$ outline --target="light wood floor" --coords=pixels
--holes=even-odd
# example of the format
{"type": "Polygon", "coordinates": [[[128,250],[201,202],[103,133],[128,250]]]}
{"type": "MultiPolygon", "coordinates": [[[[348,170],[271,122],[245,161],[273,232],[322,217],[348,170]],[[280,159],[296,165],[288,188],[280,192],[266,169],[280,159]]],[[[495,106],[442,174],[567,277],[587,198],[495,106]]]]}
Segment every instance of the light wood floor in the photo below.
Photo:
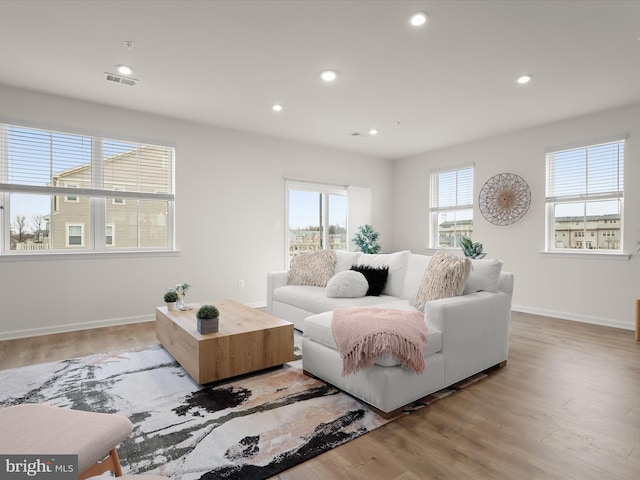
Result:
{"type": "MultiPolygon", "coordinates": [[[[505,368],[493,371],[488,378],[430,406],[394,421],[383,427],[285,472],[276,477],[281,480],[323,479],[410,480],[419,478],[456,480],[473,479],[634,479],[640,479],[640,342],[635,342],[633,332],[518,313],[514,313],[511,327],[509,363],[505,368]]],[[[0,369],[66,358],[125,347],[156,343],[152,323],[0,342],[0,369]]]]}

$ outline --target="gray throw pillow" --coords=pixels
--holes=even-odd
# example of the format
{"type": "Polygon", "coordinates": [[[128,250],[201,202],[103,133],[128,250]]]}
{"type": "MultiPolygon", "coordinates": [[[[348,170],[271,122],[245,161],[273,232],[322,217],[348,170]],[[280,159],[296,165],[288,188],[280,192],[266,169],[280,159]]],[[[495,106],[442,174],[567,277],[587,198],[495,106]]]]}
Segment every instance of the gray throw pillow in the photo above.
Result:
{"type": "Polygon", "coordinates": [[[418,289],[414,297],[409,303],[420,311],[424,311],[424,307],[426,302],[439,299],[462,295],[471,267],[471,260],[466,257],[454,256],[442,250],[436,253],[432,258],[426,271],[421,284],[418,289]]]}

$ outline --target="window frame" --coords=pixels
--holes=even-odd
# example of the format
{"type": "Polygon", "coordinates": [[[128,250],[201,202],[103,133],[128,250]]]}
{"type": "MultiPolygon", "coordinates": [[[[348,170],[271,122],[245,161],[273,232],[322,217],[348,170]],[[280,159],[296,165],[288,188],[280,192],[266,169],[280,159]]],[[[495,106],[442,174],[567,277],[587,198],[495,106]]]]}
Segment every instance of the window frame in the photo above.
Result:
{"type": "Polygon", "coordinates": [[[110,248],[112,248],[116,246],[115,237],[116,227],[115,229],[115,224],[106,224],[105,227],[105,247],[110,248]],[[107,238],[110,236],[111,238],[111,243],[107,243],[107,238]],[[111,235],[108,234],[110,228],[111,232],[111,235]]]}
{"type": "MultiPolygon", "coordinates": [[[[81,222],[65,222],[65,244],[66,248],[71,248],[76,249],[85,248],[85,224],[81,222]],[[72,227],[80,227],[80,244],[72,244],[70,241],[72,235],[70,231],[72,227]]],[[[74,235],[75,238],[78,235],[74,235]]]]}
{"type": "Polygon", "coordinates": [[[329,208],[329,195],[339,195],[345,197],[345,208],[346,250],[348,250],[350,237],[349,226],[349,204],[348,187],[339,185],[324,184],[295,180],[286,180],[285,185],[285,201],[286,205],[285,212],[285,257],[287,264],[291,257],[290,252],[290,240],[289,236],[290,226],[290,190],[303,191],[321,194],[322,196],[321,215],[323,219],[321,244],[324,250],[330,250],[329,223],[330,219],[329,208]]]}
{"type": "MultiPolygon", "coordinates": [[[[115,254],[134,255],[176,253],[175,244],[175,146],[151,144],[128,139],[117,139],[87,135],[83,133],[66,132],[24,125],[0,123],[0,259],[21,258],[26,256],[41,258],[53,258],[66,255],[104,254],[110,256],[115,254]],[[123,205],[127,203],[124,199],[147,201],[161,201],[167,204],[166,219],[166,244],[158,246],[144,246],[145,238],[139,238],[136,246],[115,248],[115,225],[113,229],[113,245],[106,245],[106,198],[114,198],[114,189],[104,184],[103,169],[113,155],[103,156],[103,149],[113,146],[130,145],[137,162],[155,162],[155,149],[162,154],[158,158],[166,172],[166,191],[145,191],[144,186],[149,183],[139,182],[129,191],[117,189],[118,199],[122,198],[124,202],[115,205],[123,205]],[[11,181],[9,176],[11,139],[10,129],[25,130],[27,134],[21,148],[29,148],[39,135],[49,135],[52,140],[56,135],[90,139],[90,160],[84,163],[91,169],[91,182],[81,187],[74,182],[62,185],[53,182],[32,184],[19,179],[11,181]],[[65,238],[64,244],[36,252],[11,249],[10,227],[12,216],[11,194],[38,195],[47,195],[52,198],[51,209],[47,215],[57,216],[60,212],[60,202],[81,203],[80,197],[84,197],[89,205],[88,220],[82,225],[82,253],[77,245],[70,245],[67,224],[81,224],[72,220],[58,219],[63,221],[65,238]]],[[[136,228],[140,232],[140,222],[136,228]]],[[[144,163],[135,163],[140,167],[144,163]]]]}
{"type": "MultiPolygon", "coordinates": [[[[126,199],[122,197],[115,197],[115,195],[112,199],[112,205],[126,205],[126,199]]],[[[121,187],[115,187],[113,188],[114,192],[118,192],[125,191],[125,189],[121,187]]],[[[154,192],[157,193],[159,192],[154,192]]]]}
{"type": "MultiPolygon", "coordinates": [[[[428,185],[429,237],[429,243],[428,248],[433,249],[458,249],[457,243],[454,238],[454,245],[450,247],[446,247],[440,246],[440,231],[439,214],[443,212],[452,212],[471,211],[471,231],[473,231],[474,211],[475,203],[475,163],[461,165],[433,170],[429,172],[428,185]],[[441,175],[455,172],[456,176],[461,172],[471,169],[471,190],[470,195],[471,203],[458,203],[457,199],[455,205],[451,206],[447,206],[433,205],[434,201],[440,190],[441,175]]],[[[456,189],[460,187],[456,178],[456,189]]]]}
{"type": "MultiPolygon", "coordinates": [[[[80,201],[79,196],[75,195],[65,195],[65,199],[64,200],[65,202],[74,203],[80,203],[80,201]]],[[[76,188],[76,189],[80,187],[79,185],[69,183],[64,185],[68,188],[76,188]]]]}
{"type": "MultiPolygon", "coordinates": [[[[626,147],[626,135],[618,135],[609,137],[566,145],[546,148],[545,153],[545,250],[541,253],[564,256],[595,256],[599,255],[629,257],[624,252],[623,238],[624,214],[624,159],[626,147]],[[552,156],[559,153],[582,150],[587,150],[586,155],[584,175],[586,185],[589,180],[588,174],[589,168],[588,149],[617,144],[623,148],[618,148],[617,163],[618,187],[616,191],[589,194],[588,187],[578,193],[559,195],[550,195],[553,174],[550,173],[550,164],[552,156]],[[593,237],[593,231],[588,228],[588,218],[593,215],[586,214],[588,204],[608,201],[614,201],[619,202],[620,210],[618,219],[603,219],[603,224],[619,224],[618,235],[613,237],[619,239],[619,248],[615,249],[586,248],[592,245],[591,241],[576,241],[579,247],[571,248],[571,230],[568,236],[569,246],[560,248],[556,246],[556,233],[561,230],[556,230],[556,206],[584,203],[584,214],[579,216],[582,220],[574,222],[583,224],[583,230],[575,233],[574,237],[584,239],[593,237]],[[586,235],[589,231],[592,235],[586,235]]],[[[599,240],[599,235],[595,235],[596,247],[599,240]]],[[[584,172],[580,169],[575,175],[584,172]]],[[[574,223],[573,219],[570,223],[574,223]]]]}

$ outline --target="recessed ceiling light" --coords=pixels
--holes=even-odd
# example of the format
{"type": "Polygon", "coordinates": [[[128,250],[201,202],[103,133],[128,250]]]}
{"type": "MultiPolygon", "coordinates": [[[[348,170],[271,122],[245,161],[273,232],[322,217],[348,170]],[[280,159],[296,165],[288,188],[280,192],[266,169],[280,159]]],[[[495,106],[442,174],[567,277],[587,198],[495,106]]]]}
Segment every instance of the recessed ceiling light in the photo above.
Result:
{"type": "Polygon", "coordinates": [[[370,131],[369,129],[369,134],[373,136],[378,134],[378,130],[376,129],[371,129],[370,131]]]}
{"type": "Polygon", "coordinates": [[[420,26],[426,23],[427,19],[427,14],[423,12],[419,12],[411,16],[410,21],[411,25],[416,26],[420,26]]]}
{"type": "Polygon", "coordinates": [[[118,65],[117,68],[117,70],[120,74],[125,75],[131,75],[133,72],[132,68],[126,65],[118,65]]]}
{"type": "Polygon", "coordinates": [[[330,82],[334,81],[337,77],[337,72],[336,72],[332,70],[328,70],[321,72],[320,77],[326,82],[330,82]]]}
{"type": "Polygon", "coordinates": [[[533,78],[532,76],[527,74],[528,75],[523,75],[517,78],[517,80],[516,80],[518,84],[525,84],[529,83],[532,79],[533,78]]]}
{"type": "Polygon", "coordinates": [[[278,112],[282,111],[283,108],[282,105],[279,104],[275,104],[271,106],[273,111],[278,112]]]}

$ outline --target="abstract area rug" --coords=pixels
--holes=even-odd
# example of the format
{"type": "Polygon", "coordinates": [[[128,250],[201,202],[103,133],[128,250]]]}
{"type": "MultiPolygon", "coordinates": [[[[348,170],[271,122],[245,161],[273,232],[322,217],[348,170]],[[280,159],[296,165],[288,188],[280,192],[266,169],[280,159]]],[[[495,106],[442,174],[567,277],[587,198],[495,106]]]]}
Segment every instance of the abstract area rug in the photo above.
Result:
{"type": "MultiPolygon", "coordinates": [[[[125,474],[153,473],[170,477],[174,480],[253,479],[267,478],[388,423],[354,398],[320,381],[303,375],[299,345],[296,360],[281,367],[205,386],[197,385],[160,345],[0,371],[0,408],[21,403],[48,402],[53,405],[98,412],[116,412],[127,416],[133,422],[133,433],[118,449],[125,474]]],[[[457,386],[434,394],[416,403],[413,408],[424,406],[461,388],[457,386]]]]}

